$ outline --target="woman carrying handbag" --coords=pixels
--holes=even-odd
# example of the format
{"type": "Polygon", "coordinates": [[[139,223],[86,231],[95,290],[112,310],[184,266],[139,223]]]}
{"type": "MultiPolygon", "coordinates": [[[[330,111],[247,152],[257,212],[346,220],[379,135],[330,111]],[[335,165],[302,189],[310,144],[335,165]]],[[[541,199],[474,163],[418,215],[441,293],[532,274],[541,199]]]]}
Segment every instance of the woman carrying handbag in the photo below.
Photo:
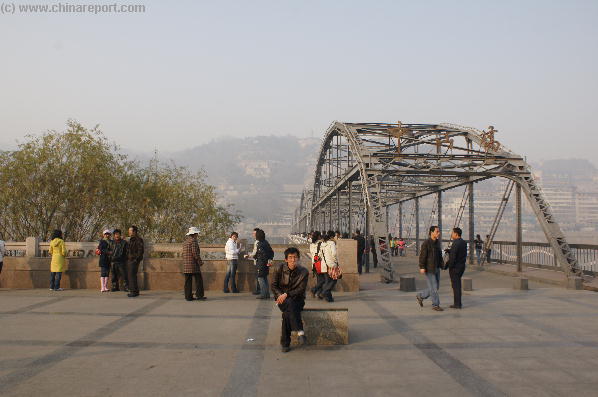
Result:
{"type": "Polygon", "coordinates": [[[337,258],[336,237],[334,231],[328,231],[324,237],[323,235],[323,242],[320,248],[322,252],[322,272],[325,272],[326,281],[322,291],[318,296],[321,299],[326,299],[327,302],[334,302],[332,295],[332,291],[336,284],[338,279],[342,277],[342,273],[338,264],[337,258]]]}

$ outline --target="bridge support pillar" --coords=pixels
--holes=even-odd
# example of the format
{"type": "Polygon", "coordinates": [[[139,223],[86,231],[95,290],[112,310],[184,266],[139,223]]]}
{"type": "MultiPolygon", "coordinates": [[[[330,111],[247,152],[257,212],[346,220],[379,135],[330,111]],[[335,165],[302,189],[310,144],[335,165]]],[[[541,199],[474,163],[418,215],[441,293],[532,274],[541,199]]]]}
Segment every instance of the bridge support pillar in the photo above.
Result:
{"type": "Polygon", "coordinates": [[[415,198],[415,238],[416,242],[415,245],[416,255],[419,255],[420,241],[420,230],[419,209],[419,198],[415,198]]]}
{"type": "Polygon", "coordinates": [[[474,240],[475,236],[474,209],[474,189],[473,182],[470,182],[468,186],[469,192],[469,203],[468,207],[469,213],[469,249],[468,253],[469,259],[469,264],[472,265],[474,264],[474,240]]]}
{"type": "Polygon", "coordinates": [[[518,182],[516,185],[516,248],[516,253],[517,269],[520,274],[522,271],[522,214],[521,191],[521,186],[518,182]]]}
{"type": "Polygon", "coordinates": [[[399,233],[399,238],[402,238],[403,236],[403,219],[402,208],[402,204],[403,203],[399,202],[398,207],[399,228],[398,235],[399,233]]]}
{"type": "Polygon", "coordinates": [[[441,247],[442,245],[443,240],[442,215],[442,191],[437,192],[437,206],[438,226],[440,233],[439,240],[440,238],[441,247]]]}

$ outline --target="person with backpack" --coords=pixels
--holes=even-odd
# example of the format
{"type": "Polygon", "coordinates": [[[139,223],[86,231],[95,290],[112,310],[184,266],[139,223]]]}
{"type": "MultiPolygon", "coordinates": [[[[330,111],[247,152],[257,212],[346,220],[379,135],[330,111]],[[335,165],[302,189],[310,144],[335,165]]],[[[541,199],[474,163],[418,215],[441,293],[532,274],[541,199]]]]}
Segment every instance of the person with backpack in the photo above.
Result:
{"type": "Polygon", "coordinates": [[[109,292],[108,285],[108,280],[110,272],[110,267],[111,243],[110,238],[112,233],[109,229],[103,230],[103,238],[99,242],[98,246],[96,250],[96,254],[99,255],[99,263],[101,279],[101,292],[109,292]]]}
{"type": "Polygon", "coordinates": [[[116,228],[113,232],[113,239],[111,244],[111,248],[112,256],[111,254],[112,270],[112,292],[120,291],[120,281],[123,281],[123,290],[128,293],[129,289],[129,284],[127,270],[127,256],[128,244],[126,240],[122,238],[122,231],[116,228]]]}
{"type": "Polygon", "coordinates": [[[51,264],[50,290],[56,291],[60,291],[64,290],[60,286],[61,277],[65,266],[65,259],[67,252],[63,238],[62,231],[57,229],[53,231],[49,248],[49,253],[52,257],[51,264]]]}
{"type": "Polygon", "coordinates": [[[269,243],[266,239],[265,232],[261,229],[256,232],[256,239],[257,241],[255,258],[257,273],[257,277],[260,288],[260,294],[256,299],[269,299],[270,297],[268,281],[269,268],[274,257],[274,253],[269,243]]]}
{"type": "Polygon", "coordinates": [[[312,241],[310,245],[310,252],[312,260],[312,271],[316,279],[316,283],[314,287],[310,290],[311,294],[314,298],[321,293],[325,284],[327,280],[326,275],[327,271],[322,271],[321,256],[321,246],[323,242],[321,234],[318,230],[312,233],[312,241]]]}

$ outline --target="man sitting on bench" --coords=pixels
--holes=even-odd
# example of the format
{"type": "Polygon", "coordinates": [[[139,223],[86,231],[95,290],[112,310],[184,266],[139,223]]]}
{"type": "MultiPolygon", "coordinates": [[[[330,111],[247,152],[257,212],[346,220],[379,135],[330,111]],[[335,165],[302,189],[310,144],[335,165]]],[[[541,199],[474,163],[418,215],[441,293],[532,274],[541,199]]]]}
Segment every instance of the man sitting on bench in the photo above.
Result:
{"type": "Polygon", "coordinates": [[[287,353],[290,349],[291,335],[291,331],[297,331],[299,345],[304,345],[306,342],[301,315],[305,302],[305,293],[308,281],[308,270],[297,263],[299,263],[300,253],[298,249],[294,247],[290,247],[285,250],[285,263],[279,264],[274,267],[271,284],[271,288],[279,308],[282,312],[281,351],[287,353]]]}

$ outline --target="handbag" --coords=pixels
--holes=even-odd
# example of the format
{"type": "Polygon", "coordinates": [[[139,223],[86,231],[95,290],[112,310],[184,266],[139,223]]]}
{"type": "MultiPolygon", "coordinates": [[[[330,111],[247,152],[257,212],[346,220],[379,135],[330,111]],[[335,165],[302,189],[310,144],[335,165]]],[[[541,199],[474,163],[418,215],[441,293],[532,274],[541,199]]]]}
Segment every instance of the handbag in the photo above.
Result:
{"type": "Polygon", "coordinates": [[[317,251],[313,259],[313,268],[317,274],[321,274],[322,273],[321,268],[321,259],[319,256],[319,254],[321,242],[319,242],[317,246],[317,251]]]}
{"type": "Polygon", "coordinates": [[[339,265],[335,266],[337,267],[329,268],[328,273],[330,277],[334,280],[338,280],[342,279],[342,271],[339,265]]]}
{"type": "MultiPolygon", "coordinates": [[[[328,274],[331,279],[336,280],[342,279],[342,271],[339,264],[338,266],[338,263],[336,267],[328,267],[328,274]]],[[[323,256],[324,260],[326,261],[324,254],[323,256]]]]}

